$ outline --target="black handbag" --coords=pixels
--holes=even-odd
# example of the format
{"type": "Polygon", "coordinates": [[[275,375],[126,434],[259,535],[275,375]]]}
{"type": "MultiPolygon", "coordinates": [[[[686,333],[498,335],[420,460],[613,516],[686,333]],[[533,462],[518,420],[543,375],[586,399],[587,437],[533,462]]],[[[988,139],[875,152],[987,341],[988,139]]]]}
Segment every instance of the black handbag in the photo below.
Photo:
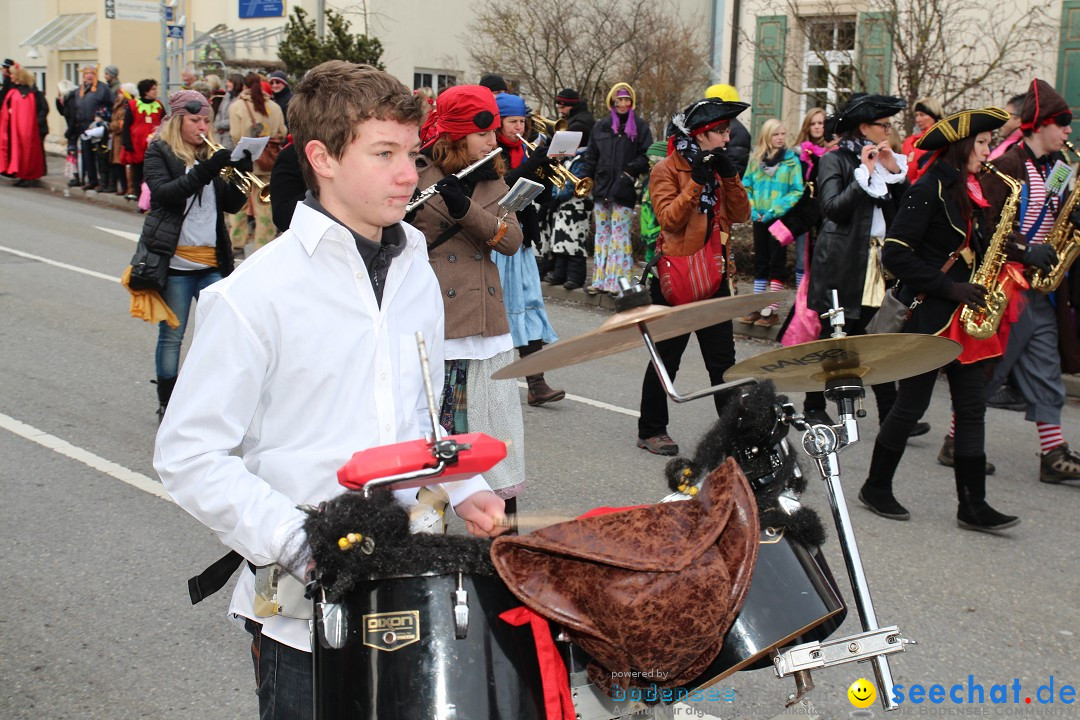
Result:
{"type": "Polygon", "coordinates": [[[170,258],[149,250],[141,237],[130,263],[132,269],[129,279],[129,287],[133,290],[150,290],[161,292],[165,289],[167,282],[170,258]]]}
{"type": "MultiPolygon", "coordinates": [[[[166,255],[149,250],[145,238],[149,236],[153,237],[159,234],[164,217],[159,214],[156,218],[148,215],[144,223],[143,231],[137,243],[135,252],[130,262],[132,268],[128,283],[131,290],[150,290],[163,292],[167,284],[168,274],[172,253],[166,255]],[[152,231],[146,229],[152,219],[157,219],[152,231]]],[[[182,227],[183,223],[195,202],[194,197],[183,214],[178,227],[182,227]]],[[[176,238],[168,238],[166,241],[174,250],[179,239],[179,231],[176,238]]]]}

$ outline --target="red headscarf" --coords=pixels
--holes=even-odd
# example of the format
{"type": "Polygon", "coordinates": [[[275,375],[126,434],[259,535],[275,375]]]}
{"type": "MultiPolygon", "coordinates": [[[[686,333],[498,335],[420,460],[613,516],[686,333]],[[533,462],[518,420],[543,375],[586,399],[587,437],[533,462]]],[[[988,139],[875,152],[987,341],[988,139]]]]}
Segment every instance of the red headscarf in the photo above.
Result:
{"type": "Polygon", "coordinates": [[[449,88],[439,95],[437,103],[428,116],[421,130],[421,139],[425,147],[432,144],[440,137],[446,136],[453,141],[458,140],[472,133],[492,130],[500,125],[499,111],[493,93],[487,88],[477,85],[460,85],[449,88]]]}

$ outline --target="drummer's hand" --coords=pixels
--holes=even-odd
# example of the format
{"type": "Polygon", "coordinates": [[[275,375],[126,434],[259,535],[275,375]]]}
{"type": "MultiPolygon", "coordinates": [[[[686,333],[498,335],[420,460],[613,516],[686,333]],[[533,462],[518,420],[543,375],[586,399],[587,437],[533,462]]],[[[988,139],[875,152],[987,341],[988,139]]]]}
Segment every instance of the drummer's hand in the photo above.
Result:
{"type": "Polygon", "coordinates": [[[481,491],[471,495],[454,507],[454,511],[465,522],[466,528],[471,535],[482,537],[494,537],[507,531],[507,527],[495,524],[505,517],[505,502],[491,491],[481,491]]]}

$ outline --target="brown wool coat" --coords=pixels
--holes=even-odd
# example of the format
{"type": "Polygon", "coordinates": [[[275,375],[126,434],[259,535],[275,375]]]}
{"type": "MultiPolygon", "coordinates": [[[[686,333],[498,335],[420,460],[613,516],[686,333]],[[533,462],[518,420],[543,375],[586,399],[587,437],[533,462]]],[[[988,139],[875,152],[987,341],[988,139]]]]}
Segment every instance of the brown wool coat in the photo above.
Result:
{"type": "MultiPolygon", "coordinates": [[[[663,254],[671,256],[689,256],[702,248],[707,238],[707,214],[697,211],[703,186],[692,180],[689,165],[681,155],[673,153],[656,164],[650,175],[650,195],[657,220],[661,227],[663,254]]],[[[745,222],[750,219],[750,205],[747,193],[737,175],[731,178],[721,178],[718,190],[718,202],[715,208],[722,231],[730,233],[733,223],[745,222]]]]}
{"type": "MultiPolygon", "coordinates": [[[[506,183],[499,179],[480,181],[471,195],[472,203],[464,218],[455,221],[450,215],[442,198],[436,195],[420,206],[411,224],[425,234],[429,246],[445,231],[458,222],[463,228],[435,249],[429,249],[429,260],[440,284],[444,305],[446,339],[452,339],[480,335],[491,337],[509,333],[509,328],[498,270],[491,258],[491,249],[509,257],[516,253],[522,242],[522,233],[514,213],[506,218],[507,232],[494,247],[486,243],[495,235],[502,212],[497,202],[508,190],[506,183]]],[[[426,157],[418,159],[419,180],[418,187],[427,188],[444,177],[444,173],[426,157]]]]}

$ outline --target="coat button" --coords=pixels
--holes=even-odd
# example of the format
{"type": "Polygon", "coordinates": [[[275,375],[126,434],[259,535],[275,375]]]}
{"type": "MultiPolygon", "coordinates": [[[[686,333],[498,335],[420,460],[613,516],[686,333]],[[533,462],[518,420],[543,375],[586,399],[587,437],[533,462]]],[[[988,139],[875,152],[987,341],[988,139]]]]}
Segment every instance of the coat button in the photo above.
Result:
{"type": "Polygon", "coordinates": [[[450,225],[445,221],[441,221],[440,224],[440,229],[446,230],[450,225]]]}
{"type": "Polygon", "coordinates": [[[453,263],[455,263],[457,259],[455,254],[449,254],[448,257],[448,262],[453,263]]]}
{"type": "Polygon", "coordinates": [[[483,260],[482,259],[482,254],[478,251],[474,256],[474,260],[479,261],[483,260]]]}
{"type": "Polygon", "coordinates": [[[488,288],[488,294],[494,296],[495,294],[495,288],[490,286],[488,288]]]}
{"type": "Polygon", "coordinates": [[[452,288],[447,291],[447,296],[451,298],[457,297],[456,296],[456,290],[452,288]]]}

